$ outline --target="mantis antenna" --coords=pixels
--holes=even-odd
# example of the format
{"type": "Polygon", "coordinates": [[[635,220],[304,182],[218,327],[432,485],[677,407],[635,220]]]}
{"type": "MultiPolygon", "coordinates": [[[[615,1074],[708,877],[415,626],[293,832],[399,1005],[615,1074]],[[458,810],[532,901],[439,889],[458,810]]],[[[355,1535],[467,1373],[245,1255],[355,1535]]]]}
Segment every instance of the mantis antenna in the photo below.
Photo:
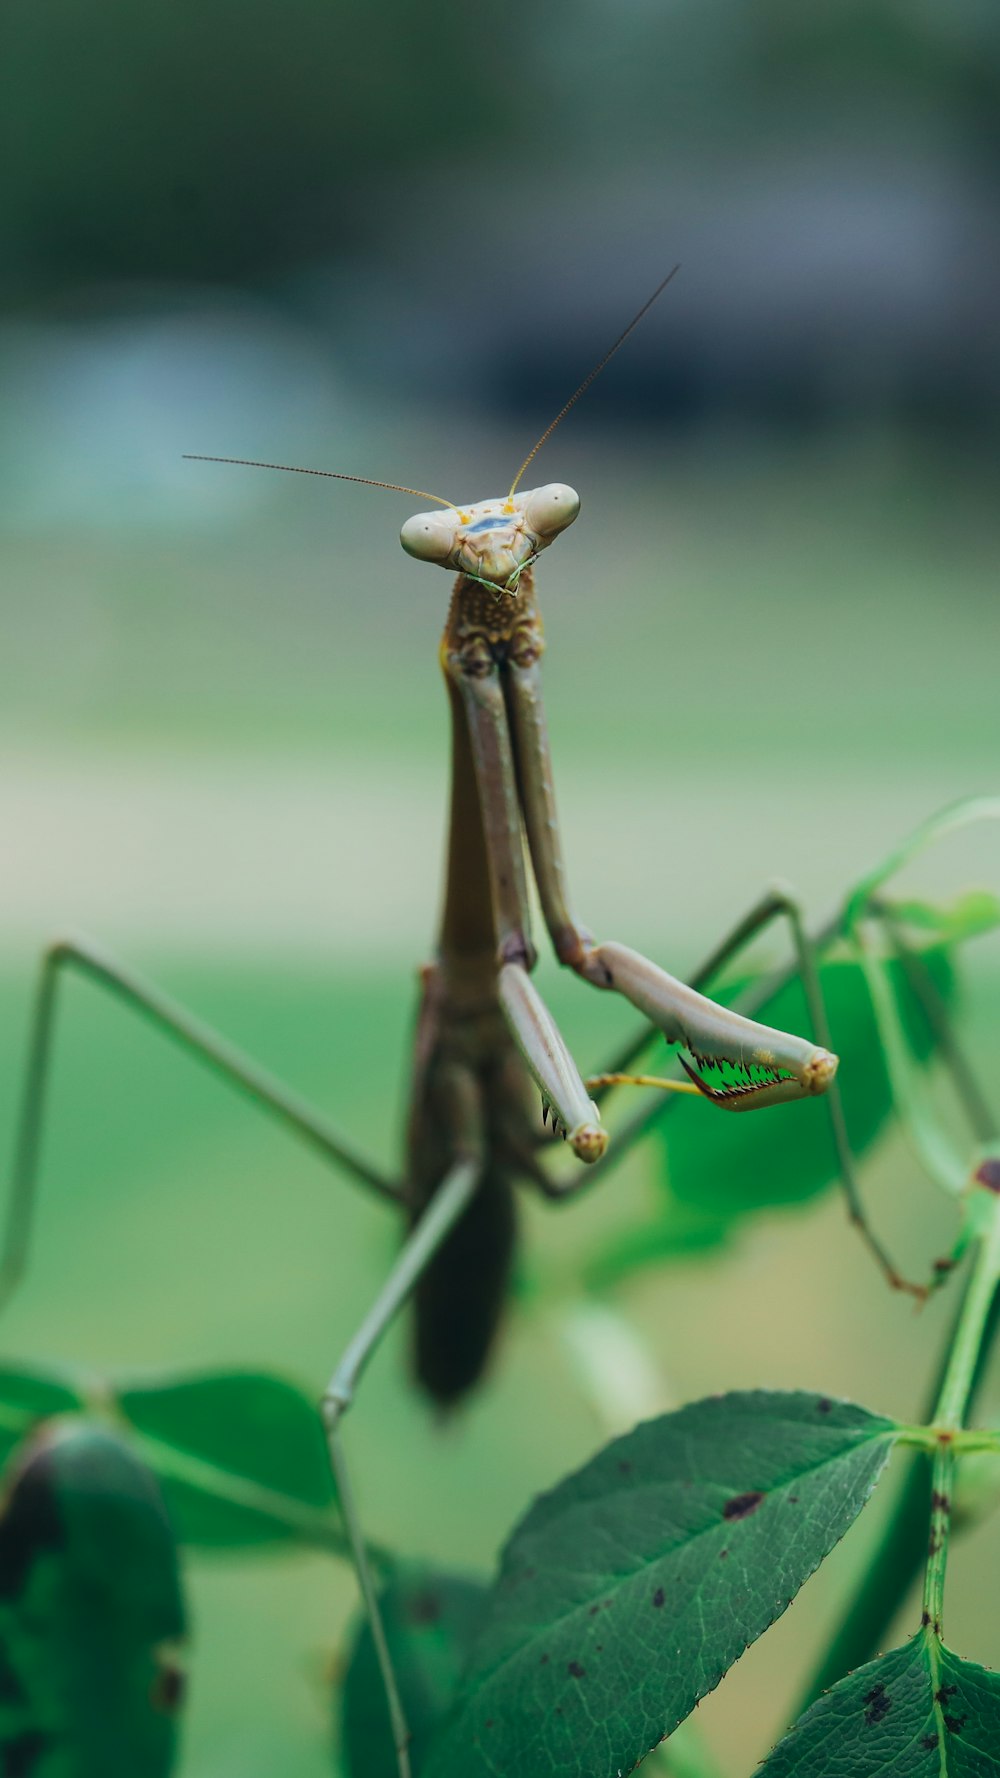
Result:
{"type": "Polygon", "coordinates": [[[351,474],[251,460],[187,453],[183,453],[183,460],[208,461],[320,476],[362,484],[410,494],[417,498],[430,500],[450,509],[459,510],[455,503],[425,491],[351,474]]]}
{"type": "Polygon", "coordinates": [[[537,441],[521,465],[510,488],[508,499],[512,497],[528,466],[571,408],[596,379],[656,301],[681,267],[677,263],[671,270],[639,310],[598,363],[594,366],[537,441]]]}
{"type": "MultiPolygon", "coordinates": [[[[596,379],[656,301],[681,267],[677,263],[669,272],[596,365],[590,371],[539,438],[519,468],[507,496],[509,502],[530,463],[570,410],[596,379]]],[[[458,504],[423,490],[347,473],[243,459],[184,452],[182,460],[214,462],[325,477],[406,493],[460,512],[458,504]]]]}

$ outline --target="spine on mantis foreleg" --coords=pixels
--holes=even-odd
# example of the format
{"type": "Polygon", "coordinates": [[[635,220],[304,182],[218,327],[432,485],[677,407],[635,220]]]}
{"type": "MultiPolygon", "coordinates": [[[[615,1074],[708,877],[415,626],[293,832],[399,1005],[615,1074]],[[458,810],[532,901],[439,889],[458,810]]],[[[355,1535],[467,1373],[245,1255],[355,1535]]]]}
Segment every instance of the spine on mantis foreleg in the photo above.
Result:
{"type": "Polygon", "coordinates": [[[178,1653],[185,1626],[175,1541],[155,1478],[112,1431],[81,1421],[61,1419],[46,1422],[12,1454],[4,1472],[0,1502],[0,1771],[24,1778],[167,1778],[175,1766],[177,1717],[183,1689],[178,1653]]]}

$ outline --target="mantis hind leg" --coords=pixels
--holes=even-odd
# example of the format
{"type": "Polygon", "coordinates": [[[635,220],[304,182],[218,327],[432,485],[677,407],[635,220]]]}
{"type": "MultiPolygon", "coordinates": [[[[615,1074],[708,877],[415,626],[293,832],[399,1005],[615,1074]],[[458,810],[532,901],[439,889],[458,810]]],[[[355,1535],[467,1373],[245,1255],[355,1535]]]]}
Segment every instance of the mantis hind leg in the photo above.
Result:
{"type": "Polygon", "coordinates": [[[108,956],[90,941],[64,940],[52,945],[43,955],[33,1005],[27,1066],[16,1133],[11,1187],[0,1255],[0,1309],[9,1301],[25,1273],[29,1254],[39,1178],[40,1153],[49,1089],[60,980],[69,971],[80,974],[118,999],[243,1093],[259,1107],[344,1170],[360,1184],[390,1202],[401,1202],[402,1190],[385,1179],[314,1108],[183,1007],[108,956]]]}

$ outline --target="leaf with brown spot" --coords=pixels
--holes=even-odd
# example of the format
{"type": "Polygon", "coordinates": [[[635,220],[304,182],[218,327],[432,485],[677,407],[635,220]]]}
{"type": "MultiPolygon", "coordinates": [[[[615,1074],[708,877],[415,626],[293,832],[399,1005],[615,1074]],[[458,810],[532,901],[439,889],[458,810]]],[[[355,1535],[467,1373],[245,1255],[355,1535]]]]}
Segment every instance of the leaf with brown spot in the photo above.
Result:
{"type": "Polygon", "coordinates": [[[836,1769],[841,1778],[885,1778],[886,1773],[905,1773],[907,1778],[1000,1778],[1000,1675],[955,1656],[929,1628],[922,1628],[909,1643],[848,1675],[813,1705],[755,1773],[755,1778],[829,1778],[831,1749],[836,1749],[836,1769]]]}
{"type": "Polygon", "coordinates": [[[892,1699],[886,1690],[885,1685],[879,1682],[863,1700],[865,1707],[865,1724],[870,1727],[881,1721],[892,1707],[892,1699]]]}
{"type": "Polygon", "coordinates": [[[725,1520],[741,1519],[748,1516],[762,1504],[764,1496],[760,1491],[751,1491],[733,1497],[725,1503],[722,1510],[725,1520]]]}
{"type": "Polygon", "coordinates": [[[779,1614],[857,1516],[887,1460],[896,1432],[894,1424],[859,1407],[810,1394],[756,1391],[715,1397],[643,1424],[536,1501],[508,1542],[457,1704],[432,1747],[425,1778],[609,1778],[632,1768],[693,1709],[741,1653],[779,1614]]]}

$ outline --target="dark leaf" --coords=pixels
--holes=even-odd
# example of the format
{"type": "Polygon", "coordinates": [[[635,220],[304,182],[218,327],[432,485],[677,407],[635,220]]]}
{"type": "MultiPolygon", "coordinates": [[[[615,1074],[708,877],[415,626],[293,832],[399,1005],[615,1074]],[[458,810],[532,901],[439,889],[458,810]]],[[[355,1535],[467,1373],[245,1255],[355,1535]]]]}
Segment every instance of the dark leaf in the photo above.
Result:
{"type": "Polygon", "coordinates": [[[0,1770],[11,1777],[60,1772],[79,1778],[165,1778],[176,1763],[176,1719],[184,1686],[178,1651],[185,1625],[176,1545],[157,1483],[128,1443],[103,1425],[64,1416],[49,1420],[21,1445],[4,1469],[0,1535],[0,1770]]]}
{"type": "Polygon", "coordinates": [[[828,1778],[835,1766],[837,1778],[885,1778],[891,1773],[913,1778],[1000,1778],[1000,1675],[958,1658],[930,1631],[921,1631],[906,1645],[854,1671],[818,1699],[758,1770],[758,1778],[828,1778]]]}
{"type": "Polygon", "coordinates": [[[56,1415],[79,1412],[84,1403],[84,1394],[69,1377],[57,1370],[50,1371],[42,1367],[7,1363],[0,1368],[0,1464],[39,1421],[56,1415]]]}
{"type": "Polygon", "coordinates": [[[454,1716],[434,1744],[426,1778],[618,1778],[677,1726],[752,1641],[773,1622],[859,1513],[890,1453],[894,1426],[856,1406],[805,1393],[747,1392],[710,1399],[643,1424],[536,1502],[507,1545],[454,1716]]]}
{"type": "Polygon", "coordinates": [[[158,1475],[182,1540],[192,1544],[231,1547],[270,1542],[307,1542],[342,1547],[342,1536],[334,1509],[334,1488],[317,1404],[291,1383],[266,1374],[233,1372],[181,1378],[170,1377],[144,1385],[123,1386],[116,1394],[119,1408],[137,1435],[144,1457],[158,1475]]]}
{"type": "MultiPolygon", "coordinates": [[[[381,1596],[383,1623],[398,1682],[403,1708],[411,1731],[410,1758],[415,1778],[424,1763],[431,1734],[450,1709],[474,1634],[480,1625],[489,1588],[485,1584],[429,1567],[408,1569],[392,1580],[381,1596]]],[[[344,1765],[349,1778],[398,1778],[398,1768],[385,1696],[369,1625],[364,1619],[354,1640],[343,1690],[341,1734],[344,1765]]]]}

